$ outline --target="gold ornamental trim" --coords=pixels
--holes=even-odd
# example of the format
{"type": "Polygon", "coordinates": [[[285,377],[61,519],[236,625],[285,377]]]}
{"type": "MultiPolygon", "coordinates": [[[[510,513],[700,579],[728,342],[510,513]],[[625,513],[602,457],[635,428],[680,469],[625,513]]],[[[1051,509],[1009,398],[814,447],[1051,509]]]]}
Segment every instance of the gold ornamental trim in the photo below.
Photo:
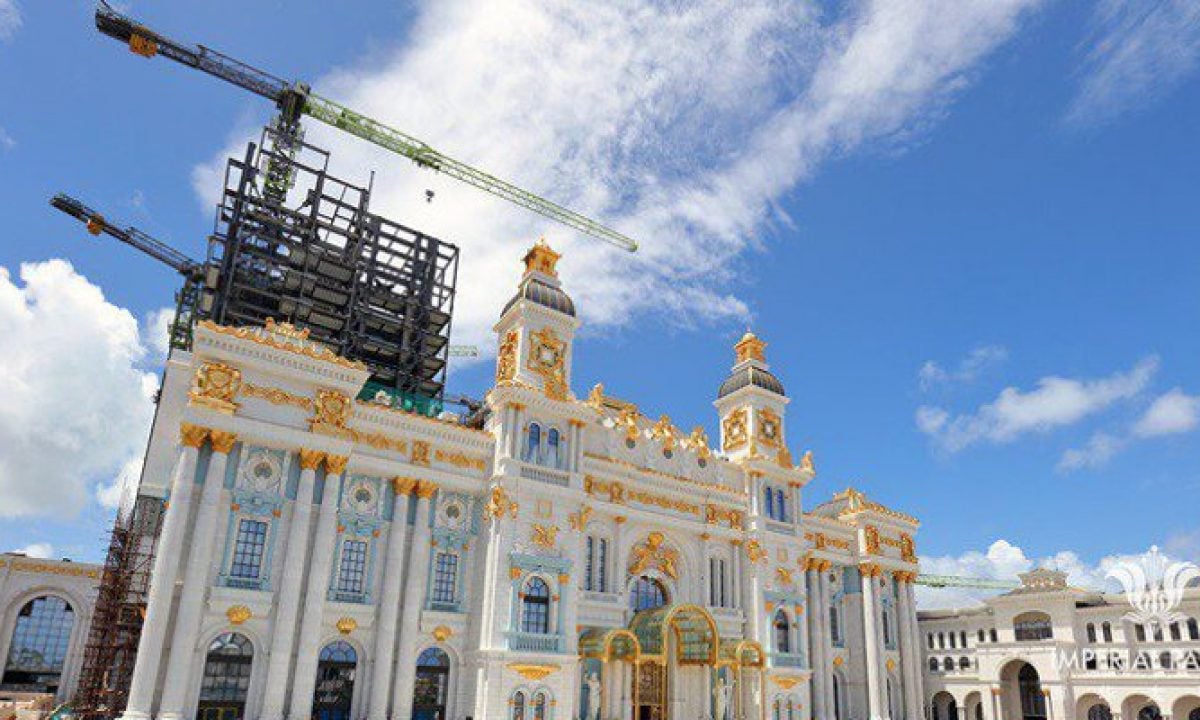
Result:
{"type": "Polygon", "coordinates": [[[204,427],[188,423],[181,423],[180,430],[180,443],[184,446],[198,449],[202,446],[208,435],[208,429],[204,427]]]}
{"type": "Polygon", "coordinates": [[[344,358],[324,345],[309,339],[309,332],[308,328],[298,329],[288,323],[278,323],[268,317],[265,327],[249,327],[235,328],[219,325],[209,320],[201,320],[196,324],[200,327],[218,334],[252,342],[275,349],[338,365],[345,368],[357,370],[366,370],[366,364],[344,358]]]}
{"type": "Polygon", "coordinates": [[[325,453],[315,450],[304,448],[300,448],[299,453],[300,465],[303,470],[316,470],[325,458],[325,453]]]}
{"type": "Polygon", "coordinates": [[[238,626],[243,624],[253,616],[252,611],[244,605],[234,605],[227,609],[225,614],[231,625],[238,626]]]}
{"type": "Polygon", "coordinates": [[[246,397],[261,399],[275,405],[284,405],[293,406],[311,412],[314,407],[314,400],[309,397],[303,396],[275,387],[260,386],[249,383],[242,383],[240,394],[246,397]]]}
{"type": "Polygon", "coordinates": [[[224,431],[210,430],[209,435],[213,451],[222,454],[228,454],[236,443],[238,437],[236,433],[224,431]]]}
{"type": "Polygon", "coordinates": [[[392,479],[393,490],[396,495],[409,495],[415,490],[420,481],[416,479],[398,476],[392,479]]]}
{"type": "Polygon", "coordinates": [[[535,681],[544,679],[546,677],[559,671],[561,665],[555,664],[509,663],[507,667],[526,679],[535,681]]]}
{"type": "Polygon", "coordinates": [[[453,630],[447,626],[443,625],[439,625],[432,630],[431,634],[435,641],[440,642],[444,642],[453,636],[453,630]]]}
{"type": "Polygon", "coordinates": [[[433,455],[436,460],[459,468],[480,471],[486,470],[487,463],[484,458],[471,456],[457,451],[448,451],[437,449],[433,455]]]}
{"type": "Polygon", "coordinates": [[[240,370],[228,364],[216,362],[205,362],[195,370],[189,394],[189,402],[193,405],[207,408],[223,414],[233,415],[240,406],[235,400],[242,385],[242,374],[240,370]]]}
{"type": "Polygon", "coordinates": [[[327,454],[325,458],[326,468],[327,474],[332,475],[339,475],[343,474],[347,466],[349,457],[347,456],[327,454]]]}
{"type": "Polygon", "coordinates": [[[342,617],[335,624],[336,629],[343,635],[349,635],[357,629],[358,625],[357,621],[353,618],[349,617],[342,617]]]}
{"type": "Polygon", "coordinates": [[[790,676],[770,675],[769,678],[772,683],[784,690],[789,690],[791,689],[801,682],[802,678],[790,676]]]}
{"type": "Polygon", "coordinates": [[[437,483],[426,480],[418,481],[415,491],[419,499],[430,499],[438,491],[439,487],[437,483]]]}

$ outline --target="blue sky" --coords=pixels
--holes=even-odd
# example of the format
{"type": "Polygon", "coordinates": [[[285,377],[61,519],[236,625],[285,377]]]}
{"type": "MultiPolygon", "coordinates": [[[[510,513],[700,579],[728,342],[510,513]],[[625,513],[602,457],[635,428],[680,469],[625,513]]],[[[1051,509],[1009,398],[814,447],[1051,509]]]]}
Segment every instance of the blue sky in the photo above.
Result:
{"type": "MultiPolygon", "coordinates": [[[[441,3],[353,2],[332,14],[325,3],[128,3],[129,12],[171,35],[207,44],[281,75],[313,80],[315,89],[429,140],[441,149],[606,220],[644,242],[632,260],[310,123],[309,137],[334,149],[336,170],[357,180],[376,170],[376,207],[463,246],[463,284],[456,340],[490,349],[489,325],[515,283],[520,249],[541,233],[565,252],[563,278],[588,322],[577,349],[574,390],[582,395],[593,382],[683,426],[716,426],[711,400],[732,359],[731,344],[749,324],[769,343],[768,358],[789,391],[788,436],[794,448],[813,448],[820,473],[807,493],[810,505],[851,484],[924,520],[918,546],[930,570],[1001,576],[1049,560],[1094,583],[1110,558],[1160,544],[1178,556],[1200,556],[1200,333],[1198,167],[1200,3],[1111,0],[1095,3],[1004,0],[850,3],[747,2],[736,12],[710,1],[682,9],[627,0],[609,5],[455,0],[441,3]]],[[[240,149],[270,113],[262,101],[164,61],[137,58],[92,29],[90,3],[0,2],[0,268],[0,323],[11,398],[0,405],[0,547],[50,546],[52,553],[99,559],[114,476],[133,473],[147,415],[146,393],[161,356],[152,319],[177,286],[170,272],[110,242],[95,242],[45,203],[63,189],[200,257],[224,156],[240,149]]],[[[453,390],[479,394],[492,374],[489,361],[455,368],[453,390]]]]}

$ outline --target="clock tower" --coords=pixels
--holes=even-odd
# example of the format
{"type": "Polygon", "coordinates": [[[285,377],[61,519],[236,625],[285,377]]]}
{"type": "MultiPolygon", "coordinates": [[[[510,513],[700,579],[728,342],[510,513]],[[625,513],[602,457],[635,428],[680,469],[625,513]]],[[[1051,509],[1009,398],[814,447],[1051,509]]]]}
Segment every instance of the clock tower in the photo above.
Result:
{"type": "Polygon", "coordinates": [[[720,387],[715,404],[721,419],[721,450],[731,459],[764,459],[789,468],[792,464],[784,433],[785,408],[789,400],[780,381],[769,371],[764,352],[766,344],[748,330],[734,347],[736,359],[731,373],[720,387]]]}
{"type": "Polygon", "coordinates": [[[562,257],[541,239],[523,257],[525,268],[516,294],[506,305],[494,329],[498,335],[496,385],[527,387],[542,391],[550,400],[567,400],[571,398],[570,379],[573,336],[579,325],[573,301],[561,288],[555,264],[562,257]]]}

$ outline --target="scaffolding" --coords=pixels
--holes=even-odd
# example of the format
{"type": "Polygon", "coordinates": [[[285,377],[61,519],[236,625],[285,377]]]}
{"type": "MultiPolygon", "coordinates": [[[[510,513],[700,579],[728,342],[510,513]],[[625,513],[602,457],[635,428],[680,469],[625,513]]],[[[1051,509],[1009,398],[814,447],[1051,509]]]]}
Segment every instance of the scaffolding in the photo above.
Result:
{"type": "Polygon", "coordinates": [[[81,720],[113,719],[125,706],[136,659],[155,551],[164,511],[161,498],[139,495],[119,509],[110,537],[110,542],[83,658],[79,686],[72,703],[73,714],[81,720]]]}
{"type": "Polygon", "coordinates": [[[458,249],[453,245],[370,212],[370,188],[351,184],[328,173],[329,153],[305,142],[293,128],[280,128],[277,123],[265,128],[260,144],[249,143],[243,159],[231,158],[226,167],[224,188],[208,250],[207,273],[197,315],[228,326],[261,326],[270,318],[310,329],[310,338],[325,344],[344,357],[362,362],[370,369],[372,394],[384,389],[392,398],[440,402],[443,395],[458,264],[458,249]],[[301,201],[290,206],[285,202],[289,194],[301,201]]]}

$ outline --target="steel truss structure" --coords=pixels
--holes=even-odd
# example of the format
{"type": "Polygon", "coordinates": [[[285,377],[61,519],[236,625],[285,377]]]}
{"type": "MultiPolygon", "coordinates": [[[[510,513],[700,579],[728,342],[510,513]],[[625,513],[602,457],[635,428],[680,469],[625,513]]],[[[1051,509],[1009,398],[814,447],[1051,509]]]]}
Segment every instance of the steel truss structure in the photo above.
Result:
{"type": "Polygon", "coordinates": [[[294,128],[266,127],[260,144],[250,143],[243,158],[229,160],[214,232],[209,241],[206,278],[197,315],[230,326],[261,326],[270,318],[310,329],[312,339],[326,344],[345,358],[361,361],[370,368],[372,390],[384,389],[395,399],[440,400],[443,393],[458,265],[458,247],[370,212],[370,187],[356,186],[329,173],[329,153],[303,141],[294,128]]]}

